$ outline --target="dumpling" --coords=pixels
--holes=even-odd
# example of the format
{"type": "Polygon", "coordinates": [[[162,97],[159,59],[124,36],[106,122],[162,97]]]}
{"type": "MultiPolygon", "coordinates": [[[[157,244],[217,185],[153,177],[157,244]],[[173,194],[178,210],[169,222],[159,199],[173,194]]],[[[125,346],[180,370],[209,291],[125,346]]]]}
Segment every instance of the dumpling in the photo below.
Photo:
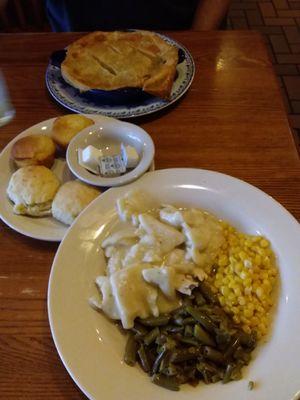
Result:
{"type": "Polygon", "coordinates": [[[139,221],[138,220],[138,215],[145,212],[155,208],[156,204],[148,195],[141,191],[137,190],[133,190],[123,197],[122,197],[117,200],[117,209],[119,217],[123,221],[131,222],[134,226],[138,226],[139,221]]]}
{"type": "Polygon", "coordinates": [[[183,234],[174,228],[168,225],[161,222],[152,216],[147,214],[140,214],[139,219],[140,225],[145,232],[150,236],[154,236],[160,248],[162,253],[167,253],[184,242],[185,238],[183,234]]]}

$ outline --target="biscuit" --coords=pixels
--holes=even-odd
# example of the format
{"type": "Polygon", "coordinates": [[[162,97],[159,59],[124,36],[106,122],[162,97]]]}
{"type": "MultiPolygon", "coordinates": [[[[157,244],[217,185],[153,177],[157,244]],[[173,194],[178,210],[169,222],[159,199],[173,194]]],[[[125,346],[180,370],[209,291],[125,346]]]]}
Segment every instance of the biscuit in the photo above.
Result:
{"type": "Polygon", "coordinates": [[[60,185],[59,181],[52,171],[44,166],[27,166],[19,169],[12,175],[7,188],[7,194],[10,200],[14,202],[14,207],[13,209],[14,213],[33,216],[42,216],[51,215],[51,204],[60,185]]]}
{"type": "Polygon", "coordinates": [[[70,142],[75,135],[82,130],[89,126],[94,124],[94,121],[82,115],[74,114],[69,114],[56,118],[53,124],[52,133],[52,138],[62,149],[66,150],[70,142]]]}
{"type": "Polygon", "coordinates": [[[53,164],[55,157],[56,146],[51,138],[45,135],[36,134],[38,135],[30,135],[22,138],[15,142],[12,147],[11,153],[11,157],[14,161],[17,167],[23,167],[31,165],[44,165],[50,169],[53,164]]]}
{"type": "Polygon", "coordinates": [[[77,180],[67,182],[61,186],[56,195],[52,204],[52,213],[53,217],[67,225],[71,225],[74,220],[85,207],[101,193],[100,191],[93,188],[77,180]]]}

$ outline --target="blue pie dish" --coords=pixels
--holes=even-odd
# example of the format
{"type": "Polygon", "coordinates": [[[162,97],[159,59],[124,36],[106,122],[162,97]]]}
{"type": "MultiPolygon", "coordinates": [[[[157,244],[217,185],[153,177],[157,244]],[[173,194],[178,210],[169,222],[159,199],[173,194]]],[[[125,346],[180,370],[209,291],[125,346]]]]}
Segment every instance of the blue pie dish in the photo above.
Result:
{"type": "Polygon", "coordinates": [[[162,109],[173,103],[181,97],[188,89],[192,82],[194,76],[195,70],[194,62],[191,55],[186,48],[175,41],[161,34],[157,34],[169,43],[178,48],[178,52],[179,58],[177,66],[177,71],[172,90],[171,95],[169,100],[162,99],[145,92],[141,89],[137,88],[124,88],[109,91],[94,89],[85,92],[81,92],[67,83],[61,75],[61,64],[66,56],[66,50],[64,49],[53,52],[50,58],[46,73],[46,84],[49,92],[57,102],[72,111],[80,113],[88,113],[99,114],[119,118],[130,118],[149,114],[162,109]]]}

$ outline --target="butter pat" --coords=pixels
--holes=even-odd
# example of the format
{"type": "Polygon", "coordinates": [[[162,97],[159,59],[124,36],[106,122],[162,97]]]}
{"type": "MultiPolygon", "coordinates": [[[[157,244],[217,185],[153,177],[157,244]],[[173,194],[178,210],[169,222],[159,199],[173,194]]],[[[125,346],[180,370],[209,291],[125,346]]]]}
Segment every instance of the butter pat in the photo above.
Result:
{"type": "Polygon", "coordinates": [[[87,163],[83,161],[83,154],[84,150],[79,148],[77,152],[78,156],[78,164],[89,171],[95,174],[98,174],[99,176],[99,169],[98,162],[95,167],[94,163],[87,163]]]}
{"type": "Polygon", "coordinates": [[[124,145],[122,142],[121,147],[121,155],[125,165],[126,165],[126,168],[134,168],[138,165],[139,161],[139,156],[135,148],[131,146],[127,145],[124,145]]]}
{"type": "Polygon", "coordinates": [[[82,152],[82,160],[84,164],[88,165],[93,168],[98,168],[99,160],[99,159],[103,154],[102,155],[102,150],[98,149],[91,145],[88,145],[82,152]]]}
{"type": "Polygon", "coordinates": [[[121,174],[122,173],[126,172],[126,168],[123,161],[122,157],[120,155],[116,155],[114,156],[108,156],[100,157],[99,160],[99,166],[101,175],[106,176],[117,176],[121,174]]]}

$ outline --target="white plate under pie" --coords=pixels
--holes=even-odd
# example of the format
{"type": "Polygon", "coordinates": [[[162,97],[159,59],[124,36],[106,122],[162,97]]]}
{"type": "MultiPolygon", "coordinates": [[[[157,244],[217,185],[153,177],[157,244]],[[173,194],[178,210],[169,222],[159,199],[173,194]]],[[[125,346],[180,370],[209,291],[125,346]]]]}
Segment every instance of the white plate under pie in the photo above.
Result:
{"type": "Polygon", "coordinates": [[[68,231],[59,247],[52,266],[48,290],[48,311],[52,335],[60,357],[72,378],[89,399],[118,400],[122,399],[139,400],[198,400],[210,400],[214,399],[231,400],[296,400],[295,394],[300,390],[299,372],[300,348],[299,322],[300,294],[299,286],[300,278],[299,262],[300,258],[300,227],[297,221],[275,200],[258,189],[244,182],[226,175],[211,171],[187,169],[171,169],[148,173],[130,185],[111,189],[98,198],[86,208],[68,231]],[[268,342],[258,347],[248,368],[244,370],[242,380],[224,385],[220,383],[208,385],[200,384],[195,388],[185,384],[179,392],[174,393],[152,384],[148,376],[137,367],[130,367],[121,362],[126,339],[112,323],[89,306],[88,299],[95,292],[94,282],[101,269],[100,247],[103,235],[109,231],[116,220],[115,201],[133,187],[145,190],[162,203],[201,207],[227,220],[246,233],[264,235],[270,240],[277,257],[280,273],[280,292],[272,330],[268,342]],[[249,379],[255,382],[255,388],[250,392],[247,387],[249,379]]]}
{"type": "MultiPolygon", "coordinates": [[[[50,135],[55,117],[41,122],[25,130],[14,138],[0,153],[0,217],[6,224],[16,231],[32,238],[48,241],[61,241],[66,232],[68,227],[50,216],[48,217],[39,217],[39,218],[13,214],[13,203],[7,198],[6,190],[9,181],[12,174],[16,169],[13,162],[10,158],[11,149],[14,143],[22,137],[34,134],[41,134],[50,135]]],[[[53,172],[55,173],[62,183],[76,178],[70,171],[67,165],[65,158],[57,158],[52,168],[53,172]]],[[[93,119],[95,122],[110,121],[114,119],[98,115],[87,115],[87,117],[93,119]]],[[[154,171],[154,162],[149,169],[154,171]]]]}

